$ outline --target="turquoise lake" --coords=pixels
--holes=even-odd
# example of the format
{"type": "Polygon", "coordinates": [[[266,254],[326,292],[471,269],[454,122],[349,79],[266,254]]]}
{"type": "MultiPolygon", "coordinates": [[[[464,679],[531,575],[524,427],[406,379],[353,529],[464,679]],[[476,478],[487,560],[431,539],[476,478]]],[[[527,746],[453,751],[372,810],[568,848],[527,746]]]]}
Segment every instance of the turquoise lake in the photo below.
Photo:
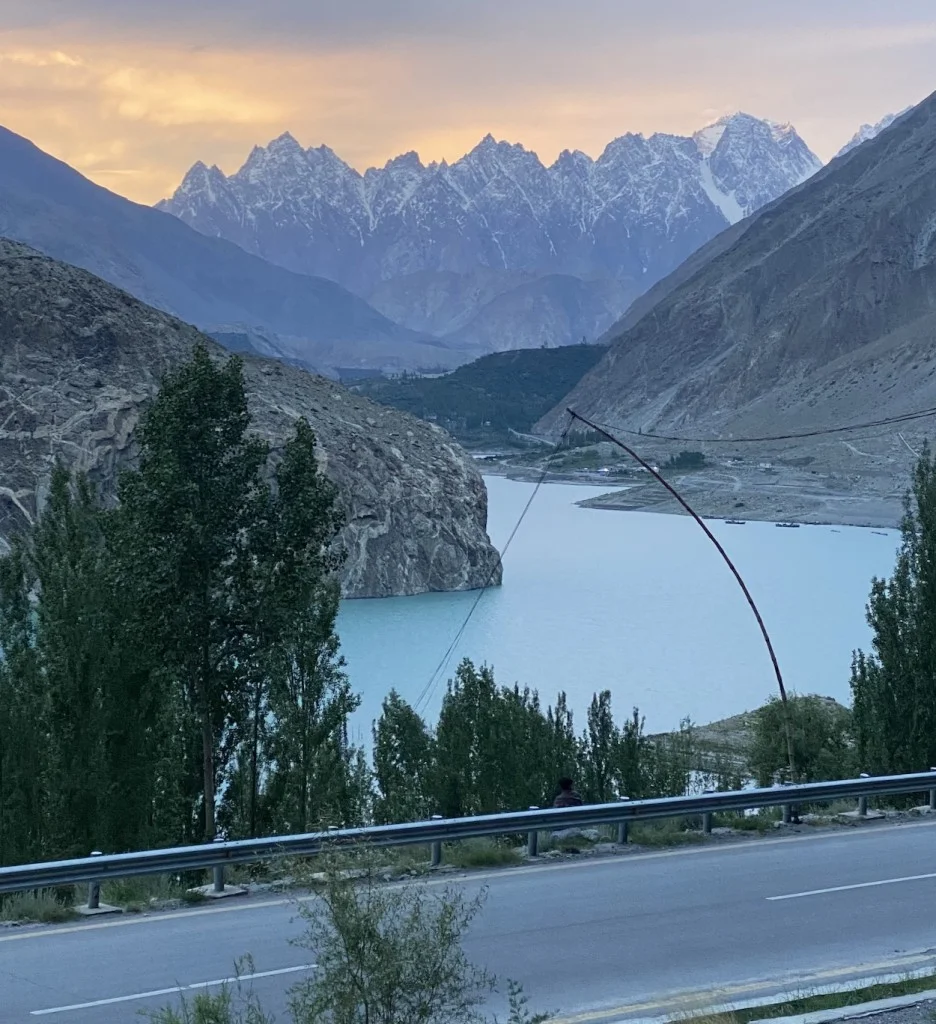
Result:
{"type": "MultiPolygon", "coordinates": [[[[477,598],[477,592],[343,602],[337,624],[349,676],[363,703],[352,722],[351,739],[369,744],[370,729],[386,693],[394,687],[434,722],[449,678],[463,656],[492,665],[498,682],[537,688],[545,705],[565,689],[580,729],[593,692],[610,688],[619,720],[637,705],[652,732],[675,727],[686,716],[700,724],[754,708],[776,692],[775,677],[759,628],[732,574],[698,526],[689,517],[583,509],[574,504],[603,489],[547,483],[540,490],[504,558],[504,585],[484,592],[470,622],[430,692],[425,689],[477,598]]],[[[717,521],[708,524],[735,562],[761,610],[789,691],[821,693],[847,702],[851,651],[870,644],[865,608],[872,577],[890,575],[900,540],[898,532],[818,526],[779,530],[771,522],[733,526],[717,521]]],[[[535,485],[488,476],[490,538],[501,551],[535,485]]]]}

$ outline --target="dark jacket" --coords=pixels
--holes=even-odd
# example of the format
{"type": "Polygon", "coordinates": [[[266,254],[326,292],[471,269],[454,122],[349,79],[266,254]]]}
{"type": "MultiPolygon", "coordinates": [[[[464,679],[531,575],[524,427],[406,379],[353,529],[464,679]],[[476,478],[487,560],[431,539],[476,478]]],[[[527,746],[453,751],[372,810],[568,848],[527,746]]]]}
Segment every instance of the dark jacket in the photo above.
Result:
{"type": "Polygon", "coordinates": [[[579,806],[583,804],[583,800],[581,796],[574,791],[561,791],[554,800],[553,806],[558,808],[567,807],[579,806]]]}

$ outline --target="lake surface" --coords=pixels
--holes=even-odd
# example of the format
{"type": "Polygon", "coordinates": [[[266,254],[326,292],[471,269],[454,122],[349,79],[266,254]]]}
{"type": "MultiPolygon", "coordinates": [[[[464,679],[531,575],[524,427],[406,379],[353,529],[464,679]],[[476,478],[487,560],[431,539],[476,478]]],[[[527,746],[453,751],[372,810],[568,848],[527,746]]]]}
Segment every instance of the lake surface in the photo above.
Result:
{"type": "MultiPolygon", "coordinates": [[[[541,487],[504,558],[504,585],[484,592],[469,623],[430,692],[423,694],[478,596],[478,592],[343,602],[337,625],[351,683],[364,700],[352,723],[352,739],[369,744],[371,723],[379,715],[382,698],[394,687],[419,710],[434,723],[448,679],[463,656],[492,665],[498,682],[538,688],[545,707],[564,688],[580,731],[593,692],[610,688],[619,721],[637,705],[652,732],[676,727],[685,716],[700,724],[757,707],[776,691],[775,677],[760,631],[740,588],[712,544],[689,517],[578,508],[575,503],[608,489],[548,483],[541,487]]],[[[871,642],[864,612],[872,577],[891,574],[900,538],[895,530],[883,536],[866,529],[813,526],[782,530],[767,522],[733,526],[716,521],[707,523],[737,565],[764,617],[789,691],[818,693],[848,701],[851,652],[871,642]]],[[[535,485],[488,476],[490,538],[501,551],[535,485]]]]}

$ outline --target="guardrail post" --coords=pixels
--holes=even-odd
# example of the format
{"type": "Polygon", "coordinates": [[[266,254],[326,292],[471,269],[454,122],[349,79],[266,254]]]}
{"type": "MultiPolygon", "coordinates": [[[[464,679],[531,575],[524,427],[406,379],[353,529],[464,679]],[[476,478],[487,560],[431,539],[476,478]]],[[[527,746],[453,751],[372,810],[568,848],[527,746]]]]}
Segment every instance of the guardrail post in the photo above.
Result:
{"type": "MultiPolygon", "coordinates": [[[[88,910],[95,911],[100,909],[100,880],[92,880],[89,884],[88,899],[87,906],[88,910]]],[[[102,851],[92,851],[90,857],[97,857],[102,856],[102,851]]]]}
{"type": "MultiPolygon", "coordinates": [[[[931,811],[936,812],[936,788],[931,788],[929,791],[929,807],[931,811]]],[[[931,767],[930,770],[932,772],[936,772],[936,767],[931,767]]]]}
{"type": "MultiPolygon", "coordinates": [[[[224,868],[224,864],[216,864],[213,869],[213,893],[218,894],[223,894],[225,889],[224,868]]],[[[222,836],[214,836],[213,843],[223,842],[222,836]]]]}
{"type": "MultiPolygon", "coordinates": [[[[87,905],[76,908],[78,913],[87,916],[94,916],[120,912],[119,908],[100,903],[100,896],[101,882],[97,879],[89,882],[88,890],[87,905]]],[[[93,859],[103,855],[101,851],[92,851],[90,855],[93,859]]]]}
{"type": "MultiPolygon", "coordinates": [[[[528,857],[534,858],[538,856],[538,829],[532,829],[528,832],[527,843],[527,853],[528,857]]],[[[531,811],[539,810],[539,806],[531,806],[527,808],[531,811]]]]}
{"type": "MultiPolygon", "coordinates": [[[[702,829],[704,834],[711,834],[712,830],[712,812],[704,812],[702,816],[702,829]]],[[[702,791],[707,795],[712,794],[716,791],[709,789],[702,791]]]]}
{"type": "MultiPolygon", "coordinates": [[[[625,845],[628,843],[629,835],[629,824],[627,820],[623,820],[618,823],[617,836],[617,845],[625,845]]],[[[628,795],[622,795],[618,798],[621,802],[625,802],[629,800],[628,795]]]]}
{"type": "MultiPolygon", "coordinates": [[[[212,873],[213,879],[211,884],[198,887],[189,891],[200,893],[208,899],[218,899],[246,894],[246,888],[238,886],[226,884],[224,863],[218,863],[212,866],[212,873]]],[[[223,835],[217,835],[213,838],[212,843],[222,843],[226,841],[223,835]]]]}
{"type": "Polygon", "coordinates": [[[782,820],[783,824],[790,824],[792,819],[792,805],[788,803],[782,805],[782,820]]]}
{"type": "MultiPolygon", "coordinates": [[[[434,840],[431,846],[431,856],[430,867],[435,868],[440,866],[442,858],[442,845],[441,840],[434,840]]],[[[435,821],[442,820],[442,815],[433,815],[431,820],[435,821]]]]}
{"type": "MultiPolygon", "coordinates": [[[[858,817],[862,818],[867,816],[867,807],[868,799],[866,795],[862,795],[858,797],[858,806],[857,811],[858,817]]],[[[866,773],[861,773],[859,777],[862,778],[867,778],[870,776],[866,773]]]]}

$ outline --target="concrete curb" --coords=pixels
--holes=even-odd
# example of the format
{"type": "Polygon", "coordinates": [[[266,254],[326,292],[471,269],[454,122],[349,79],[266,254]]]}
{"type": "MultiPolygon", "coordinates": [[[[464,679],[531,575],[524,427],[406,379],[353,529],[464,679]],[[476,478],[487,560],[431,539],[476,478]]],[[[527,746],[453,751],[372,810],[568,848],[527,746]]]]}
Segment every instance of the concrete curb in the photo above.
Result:
{"type": "MultiPolygon", "coordinates": [[[[588,1013],[570,1018],[559,1017],[555,1024],[590,1024],[614,1024],[618,1022],[629,1024],[692,1024],[694,1018],[724,1015],[728,1016],[737,1011],[764,1008],[803,997],[856,992],[875,985],[890,984],[933,975],[933,966],[900,972],[852,979],[841,982],[809,987],[808,991],[792,988],[765,996],[717,1003],[718,993],[712,992],[713,1001],[675,1002],[667,1013],[650,1016],[628,1016],[615,1011],[588,1013]]],[[[820,1024],[855,1019],[936,999],[936,988],[912,994],[803,1014],[752,1020],[749,1024],[820,1024]]]]}

